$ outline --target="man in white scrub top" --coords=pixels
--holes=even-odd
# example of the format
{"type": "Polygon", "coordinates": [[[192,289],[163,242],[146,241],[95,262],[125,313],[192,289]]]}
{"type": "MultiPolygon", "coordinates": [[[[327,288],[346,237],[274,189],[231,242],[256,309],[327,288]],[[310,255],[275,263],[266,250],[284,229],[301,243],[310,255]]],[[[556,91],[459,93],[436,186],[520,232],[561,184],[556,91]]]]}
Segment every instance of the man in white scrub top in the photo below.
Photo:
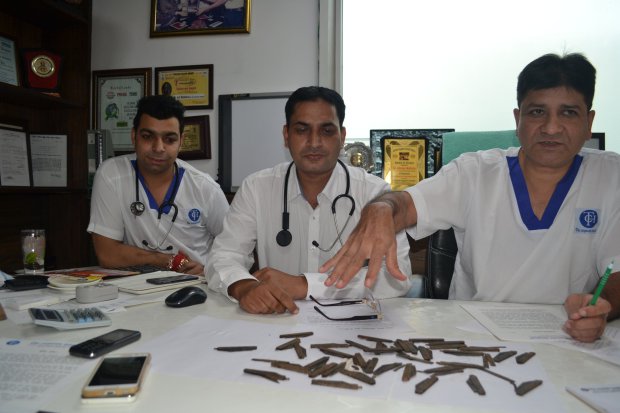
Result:
{"type": "Polygon", "coordinates": [[[614,153],[583,148],[585,141],[589,139],[595,112],[591,110],[594,93],[596,69],[580,54],[557,55],[549,54],[535,60],[526,66],[519,76],[517,90],[518,109],[513,110],[521,147],[464,154],[444,167],[434,176],[403,192],[387,194],[367,206],[354,233],[335,257],[324,265],[320,270],[334,269],[326,283],[342,288],[353,278],[362,261],[370,257],[371,264],[365,283],[370,286],[377,279],[371,263],[387,255],[387,268],[396,279],[404,277],[394,257],[394,232],[404,228],[415,238],[425,237],[440,229],[454,228],[459,252],[450,289],[450,299],[531,303],[564,304],[568,319],[564,325],[565,331],[578,341],[591,342],[602,335],[607,321],[620,316],[620,278],[617,271],[612,274],[595,305],[589,305],[599,280],[612,261],[620,268],[620,156],[614,153]]]}
{"type": "Polygon", "coordinates": [[[94,181],[91,204],[91,215],[88,230],[91,234],[99,264],[111,268],[148,264],[173,271],[199,275],[203,274],[207,253],[215,236],[221,232],[224,217],[228,210],[228,202],[218,184],[208,175],[177,158],[183,141],[184,106],[170,95],[145,96],[139,101],[131,135],[135,150],[134,154],[107,159],[98,169],[94,181]]]}

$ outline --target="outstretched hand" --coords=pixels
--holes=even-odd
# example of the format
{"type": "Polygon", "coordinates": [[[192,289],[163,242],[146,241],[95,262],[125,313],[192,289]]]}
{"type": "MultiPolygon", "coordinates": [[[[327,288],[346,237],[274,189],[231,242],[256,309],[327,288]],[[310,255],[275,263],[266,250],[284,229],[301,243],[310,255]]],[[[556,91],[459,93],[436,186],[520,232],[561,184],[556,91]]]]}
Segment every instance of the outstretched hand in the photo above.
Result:
{"type": "Polygon", "coordinates": [[[392,214],[393,210],[391,204],[386,202],[377,201],[368,204],[363,210],[358,224],[338,253],[332,258],[324,263],[318,271],[323,272],[331,272],[325,282],[326,287],[334,285],[338,288],[344,288],[364,265],[367,259],[369,259],[368,269],[365,280],[365,286],[369,288],[375,284],[384,256],[386,260],[386,268],[392,276],[400,280],[407,280],[406,275],[402,273],[398,265],[397,252],[396,231],[392,214]]]}

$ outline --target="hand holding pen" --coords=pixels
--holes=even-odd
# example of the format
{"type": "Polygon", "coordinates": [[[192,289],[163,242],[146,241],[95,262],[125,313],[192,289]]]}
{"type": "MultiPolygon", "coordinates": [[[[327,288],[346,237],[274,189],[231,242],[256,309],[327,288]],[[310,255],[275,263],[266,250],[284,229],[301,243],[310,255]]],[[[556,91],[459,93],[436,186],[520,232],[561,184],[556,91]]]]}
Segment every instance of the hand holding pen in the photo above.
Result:
{"type": "Polygon", "coordinates": [[[611,305],[607,300],[599,299],[605,285],[613,270],[614,262],[613,261],[608,265],[604,274],[601,278],[593,295],[585,294],[572,294],[565,301],[564,306],[568,316],[568,319],[564,325],[564,330],[572,337],[577,340],[585,342],[592,342],[601,337],[604,332],[608,315],[611,310],[611,305]]]}

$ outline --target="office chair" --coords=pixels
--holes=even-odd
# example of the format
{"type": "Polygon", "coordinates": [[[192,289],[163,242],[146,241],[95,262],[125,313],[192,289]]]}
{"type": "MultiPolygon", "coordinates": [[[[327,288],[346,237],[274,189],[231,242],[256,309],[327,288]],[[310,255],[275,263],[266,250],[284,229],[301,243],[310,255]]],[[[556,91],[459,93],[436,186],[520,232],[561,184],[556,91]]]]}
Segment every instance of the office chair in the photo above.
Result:
{"type": "MultiPolygon", "coordinates": [[[[424,283],[425,296],[429,298],[447,299],[454,270],[455,262],[458,251],[453,229],[437,231],[429,237],[427,253],[426,273],[424,283]]],[[[464,132],[452,132],[444,133],[442,139],[442,164],[446,164],[463,153],[496,148],[518,147],[520,144],[514,130],[506,131],[464,132]]]]}

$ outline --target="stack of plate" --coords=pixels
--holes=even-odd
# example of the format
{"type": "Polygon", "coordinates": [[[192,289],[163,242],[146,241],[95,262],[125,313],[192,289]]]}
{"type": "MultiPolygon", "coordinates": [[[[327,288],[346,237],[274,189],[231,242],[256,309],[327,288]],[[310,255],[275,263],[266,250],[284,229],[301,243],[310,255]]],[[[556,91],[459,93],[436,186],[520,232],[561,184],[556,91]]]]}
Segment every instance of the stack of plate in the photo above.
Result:
{"type": "Polygon", "coordinates": [[[92,285],[101,282],[102,278],[98,276],[78,277],[67,275],[51,275],[48,279],[48,288],[61,292],[66,293],[75,293],[76,288],[79,286],[92,285]]]}

